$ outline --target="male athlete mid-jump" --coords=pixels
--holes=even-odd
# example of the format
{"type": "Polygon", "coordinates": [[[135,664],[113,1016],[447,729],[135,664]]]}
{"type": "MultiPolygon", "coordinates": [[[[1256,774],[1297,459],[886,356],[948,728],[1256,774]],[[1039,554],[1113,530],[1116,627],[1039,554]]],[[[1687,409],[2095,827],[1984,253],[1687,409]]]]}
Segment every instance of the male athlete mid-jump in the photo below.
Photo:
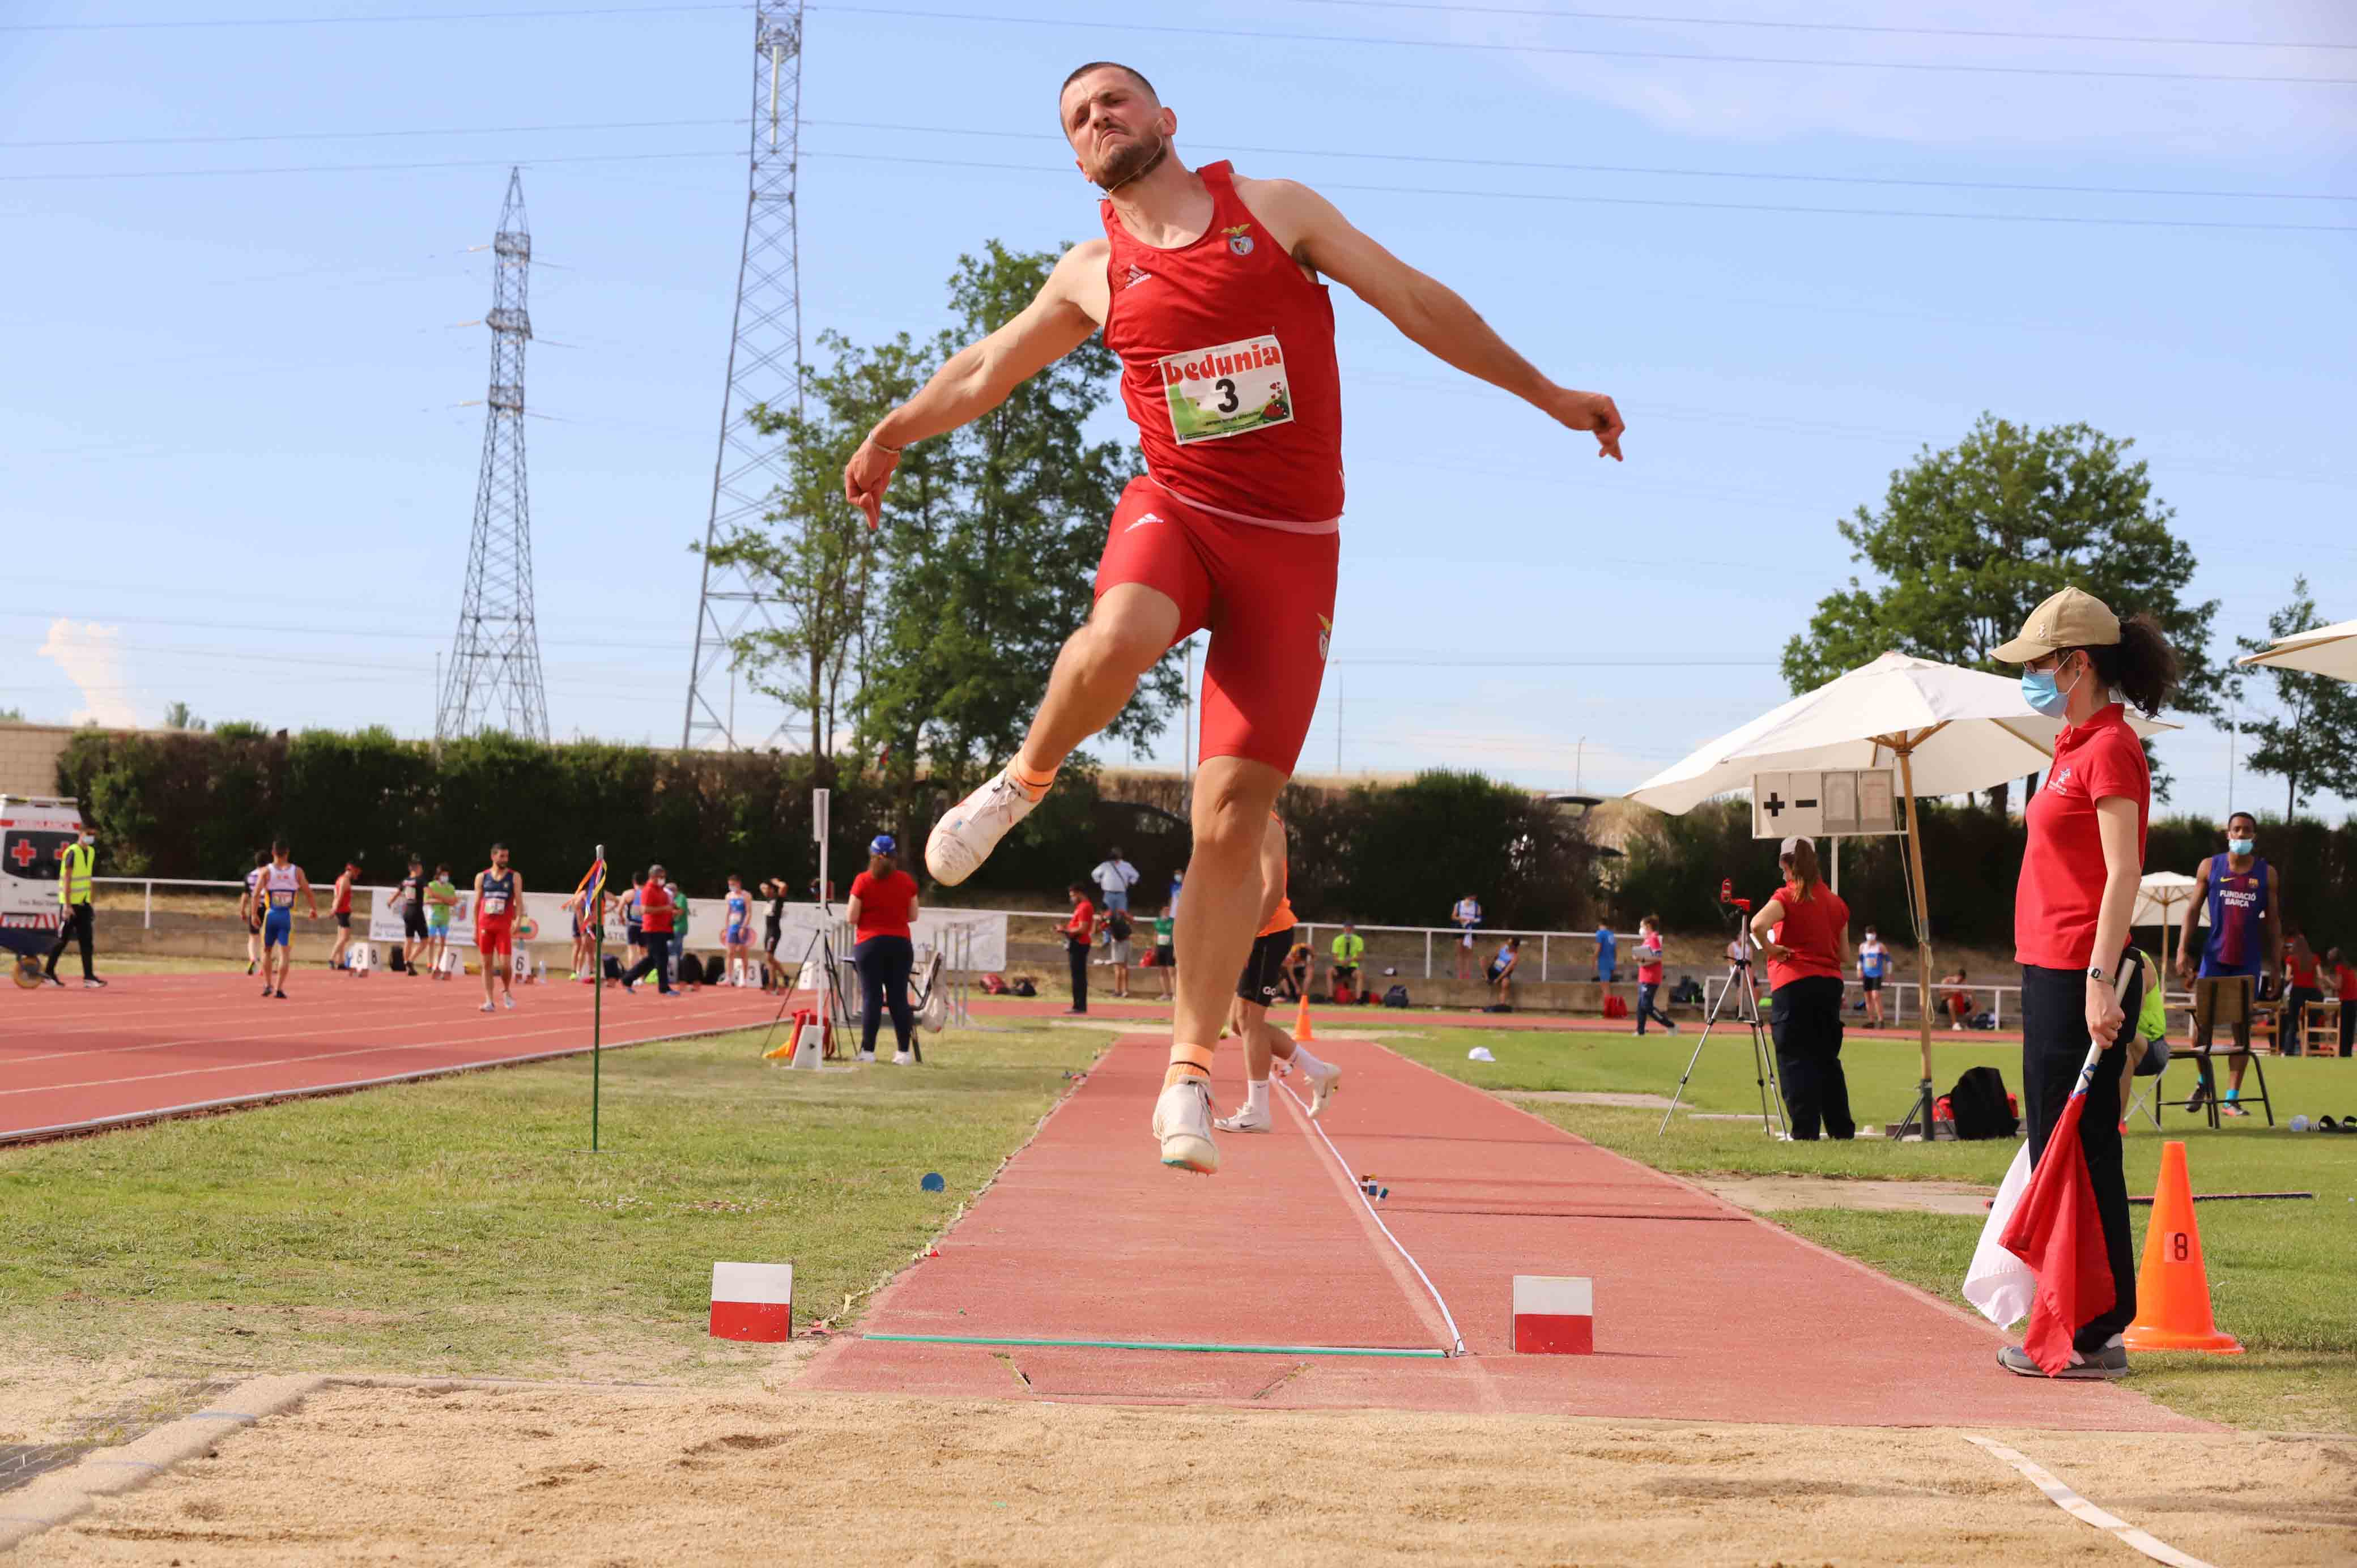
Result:
{"type": "Polygon", "coordinates": [[[845,496],[876,523],[901,448],[971,423],[1100,328],[1123,362],[1122,392],[1147,464],[1114,509],[1090,619],[1062,648],[1044,701],[1015,760],[938,822],[927,844],[927,867],[944,885],[963,882],[1044,795],[1070,753],[1118,715],[1141,676],[1182,638],[1210,628],[1185,912],[1177,928],[1178,988],[1169,1068],[1152,1121],[1163,1164],[1206,1174],[1216,1170],[1208,1076],[1232,984],[1250,950],[1263,892],[1259,856],[1272,805],[1293,769],[1317,701],[1331,630],[1343,487],[1333,315],[1321,275],[1340,281],[1437,358],[1519,396],[1618,460],[1623,424],[1610,397],[1557,387],[1515,352],[1457,294],[1392,256],[1314,191],[1289,180],[1238,178],[1223,162],[1190,170],[1170,155],[1178,119],[1134,69],[1092,61],[1064,81],[1059,113],[1081,172],[1102,189],[1104,235],[1066,252],[1034,301],[1003,328],[952,357],[917,395],[877,423],[845,467],[845,496]]]}

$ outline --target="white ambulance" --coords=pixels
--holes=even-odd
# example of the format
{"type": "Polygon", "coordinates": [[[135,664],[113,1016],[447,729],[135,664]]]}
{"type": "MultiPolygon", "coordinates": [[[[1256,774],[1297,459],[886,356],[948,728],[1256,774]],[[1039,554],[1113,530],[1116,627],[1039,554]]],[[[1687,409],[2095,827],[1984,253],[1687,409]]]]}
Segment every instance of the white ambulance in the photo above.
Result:
{"type": "Polygon", "coordinates": [[[73,799],[0,794],[0,950],[17,954],[45,955],[55,941],[62,913],[58,898],[58,882],[66,848],[79,838],[83,819],[73,799]]]}

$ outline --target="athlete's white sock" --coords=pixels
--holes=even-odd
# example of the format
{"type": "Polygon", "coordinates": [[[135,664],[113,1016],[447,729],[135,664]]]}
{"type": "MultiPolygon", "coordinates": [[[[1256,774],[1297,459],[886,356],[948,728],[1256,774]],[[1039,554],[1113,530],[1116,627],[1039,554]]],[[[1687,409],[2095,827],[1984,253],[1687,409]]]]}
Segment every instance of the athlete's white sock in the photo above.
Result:
{"type": "Polygon", "coordinates": [[[1255,1117],[1266,1117],[1269,1113],[1269,1101],[1270,1085],[1266,1079],[1247,1081],[1246,1114],[1255,1117]]]}
{"type": "Polygon", "coordinates": [[[1291,1059],[1296,1069],[1312,1072],[1323,1072],[1327,1065],[1297,1040],[1291,1059]]]}

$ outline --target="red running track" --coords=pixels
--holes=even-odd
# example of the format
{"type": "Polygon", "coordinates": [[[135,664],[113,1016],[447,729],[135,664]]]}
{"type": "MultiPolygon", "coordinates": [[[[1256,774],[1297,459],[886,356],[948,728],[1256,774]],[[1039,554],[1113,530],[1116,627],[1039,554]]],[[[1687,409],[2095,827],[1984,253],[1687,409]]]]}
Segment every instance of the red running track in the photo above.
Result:
{"type": "MultiPolygon", "coordinates": [[[[2122,1430],[2209,1430],[2118,1386],[2018,1380],[1994,1364],[2002,1337],[1979,1319],[1369,1042],[1331,1041],[1318,1048],[1350,1075],[1322,1122],[1354,1174],[1373,1174],[1390,1188],[1379,1213],[1447,1302],[1470,1354],[1444,1359],[908,1343],[846,1336],[813,1359],[803,1387],[958,1397],[1217,1402],[1293,1408],[1364,1407],[1862,1425],[1977,1425],[2122,1430]],[[1511,1352],[1510,1282],[1515,1273],[1587,1275],[1596,1283],[1596,1355],[1519,1357],[1511,1352]]],[[[1222,1137],[1222,1172],[1208,1180],[1160,1167],[1146,1125],[1166,1058],[1162,1043],[1134,1035],[1119,1042],[928,1258],[883,1292],[862,1322],[862,1334],[1436,1349],[1451,1343],[1438,1309],[1281,1088],[1275,1134],[1222,1137]]],[[[1241,1053],[1221,1053],[1222,1107],[1241,1094],[1241,1053]]]]}
{"type": "MultiPolygon", "coordinates": [[[[284,1001],[260,997],[254,979],[225,974],[126,976],[94,993],[77,988],[0,991],[0,1144],[588,1051],[593,1011],[590,987],[564,982],[519,987],[516,1008],[484,1015],[479,979],[446,981],[382,972],[365,977],[297,969],[284,1001]]],[[[608,1046],[630,1045],[765,1024],[777,1013],[778,997],[731,988],[702,988],[666,1001],[644,986],[634,995],[605,991],[603,1041],[608,1046]]]]}

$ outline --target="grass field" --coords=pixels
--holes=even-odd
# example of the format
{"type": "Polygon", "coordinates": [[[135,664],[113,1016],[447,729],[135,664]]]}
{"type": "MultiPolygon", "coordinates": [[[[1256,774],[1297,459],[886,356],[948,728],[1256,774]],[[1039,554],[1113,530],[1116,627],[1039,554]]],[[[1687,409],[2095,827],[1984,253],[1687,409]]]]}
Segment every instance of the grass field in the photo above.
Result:
{"type": "Polygon", "coordinates": [[[0,1152],[0,1310],[13,1355],[156,1365],[677,1379],[758,1365],[776,1351],[707,1339],[704,1329],[710,1266],[716,1259],[796,1262],[798,1323],[834,1314],[907,1262],[1022,1142],[1107,1036],[1066,1028],[945,1036],[922,1069],[795,1075],[759,1061],[757,1031],[608,1053],[603,1065],[602,1154],[588,1154],[589,1061],[579,1059],[447,1079],[0,1152]],[[944,1193],[920,1190],[928,1171],[945,1176],[944,1193]]]}
{"type": "MultiPolygon", "coordinates": [[[[2163,1133],[2140,1116],[2131,1122],[2126,1163],[2131,1193],[2151,1193],[2164,1141],[2183,1139],[2195,1192],[2309,1190],[2315,1201],[2201,1204],[2197,1211],[2217,1318],[2249,1351],[2242,1357],[2139,1356],[2134,1386],[2187,1413],[2266,1429],[2357,1432],[2357,1139],[2288,1131],[2289,1114],[2357,1113],[2357,1061],[2293,1059],[2266,1064],[2279,1125],[2270,1130],[2258,1114],[2210,1132],[2204,1118],[2165,1111],[2163,1133]]],[[[2015,1142],[1902,1144],[1880,1138],[1808,1144],[1773,1142],[1754,1122],[1678,1119],[1657,1139],[1662,1112],[1536,1101],[1528,1108],[1563,1128],[1658,1168],[1690,1175],[1766,1174],[1999,1183],[2015,1152],[2015,1142]]],[[[1695,1042],[1692,1029],[1671,1036],[1432,1031],[1426,1038],[1388,1042],[1406,1055],[1486,1090],[1673,1092],[1695,1042]],[[1468,1048],[1489,1046],[1495,1064],[1468,1061],[1468,1048]]],[[[1775,1222],[1956,1302],[1982,1221],[1965,1217],[1824,1208],[1775,1213],[1775,1222]]],[[[1920,1071],[1914,1042],[1852,1041],[1843,1053],[1854,1107],[1861,1121],[1898,1121],[1909,1106],[1920,1071]]],[[[1757,1112],[1760,1101],[1747,1032],[1714,1034],[1687,1090],[1686,1101],[1706,1112],[1757,1112]]],[[[2018,1090],[2019,1046],[1934,1036],[1936,1080],[1943,1090],[1967,1068],[1986,1061],[2018,1090]]],[[[2134,1220],[2139,1248],[2148,1210],[2139,1205],[2134,1220]]]]}

